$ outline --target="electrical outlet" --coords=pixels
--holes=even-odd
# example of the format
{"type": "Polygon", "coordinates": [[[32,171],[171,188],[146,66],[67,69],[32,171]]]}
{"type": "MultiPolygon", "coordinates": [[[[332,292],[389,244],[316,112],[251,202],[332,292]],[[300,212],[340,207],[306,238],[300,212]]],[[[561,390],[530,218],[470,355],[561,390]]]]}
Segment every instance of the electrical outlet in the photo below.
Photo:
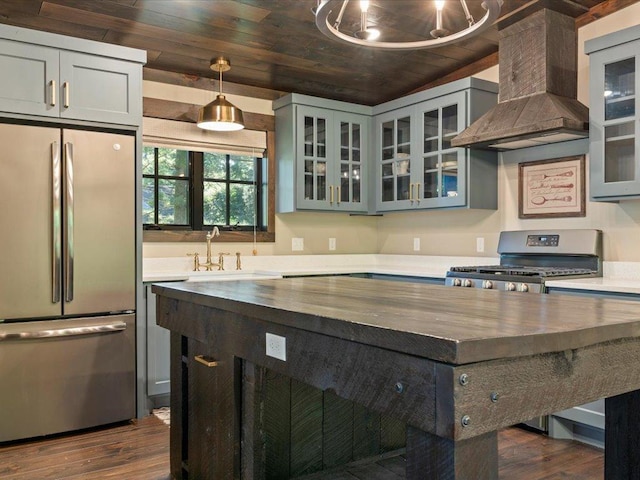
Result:
{"type": "Polygon", "coordinates": [[[413,240],[413,250],[416,251],[420,251],[420,239],[419,237],[415,237],[413,240]]]}
{"type": "Polygon", "coordinates": [[[478,253],[480,253],[484,252],[484,237],[477,237],[476,242],[476,249],[478,253]]]}
{"type": "Polygon", "coordinates": [[[303,251],[304,249],[304,239],[302,238],[292,238],[292,251],[303,251]]]}
{"type": "Polygon", "coordinates": [[[266,355],[286,362],[286,338],[284,337],[269,333],[266,333],[266,355]]]}
{"type": "Polygon", "coordinates": [[[329,238],[329,250],[331,251],[335,251],[336,249],[336,238],[329,238]]]}

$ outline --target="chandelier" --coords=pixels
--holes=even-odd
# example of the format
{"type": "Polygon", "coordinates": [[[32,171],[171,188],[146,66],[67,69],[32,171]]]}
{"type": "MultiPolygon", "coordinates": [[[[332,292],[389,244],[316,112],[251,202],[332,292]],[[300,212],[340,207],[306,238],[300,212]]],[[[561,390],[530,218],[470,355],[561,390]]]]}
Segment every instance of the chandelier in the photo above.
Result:
{"type": "Polygon", "coordinates": [[[466,0],[424,0],[425,7],[431,3],[435,11],[436,23],[429,30],[429,38],[415,41],[377,41],[384,36],[375,23],[371,24],[369,16],[369,0],[354,0],[359,6],[359,30],[346,32],[340,30],[341,24],[348,9],[349,0],[318,0],[318,4],[315,10],[315,22],[317,27],[322,33],[331,38],[345,43],[384,50],[401,50],[433,48],[448,45],[476,35],[487,29],[498,17],[504,0],[483,0],[481,6],[485,12],[483,16],[477,20],[471,15],[466,0]],[[465,16],[467,27],[451,33],[443,23],[443,12],[446,8],[451,16],[458,13],[465,16]]]}

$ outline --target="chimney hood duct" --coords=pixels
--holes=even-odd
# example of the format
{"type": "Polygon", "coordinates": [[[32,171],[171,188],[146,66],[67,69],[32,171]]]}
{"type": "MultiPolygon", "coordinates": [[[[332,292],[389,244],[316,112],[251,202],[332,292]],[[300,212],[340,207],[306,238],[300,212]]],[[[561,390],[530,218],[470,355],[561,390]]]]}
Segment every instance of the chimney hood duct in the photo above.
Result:
{"type": "Polygon", "coordinates": [[[502,150],[510,150],[588,137],[588,108],[577,100],[577,35],[573,18],[546,7],[499,31],[499,95],[498,104],[452,140],[452,146],[458,146],[502,150]]]}

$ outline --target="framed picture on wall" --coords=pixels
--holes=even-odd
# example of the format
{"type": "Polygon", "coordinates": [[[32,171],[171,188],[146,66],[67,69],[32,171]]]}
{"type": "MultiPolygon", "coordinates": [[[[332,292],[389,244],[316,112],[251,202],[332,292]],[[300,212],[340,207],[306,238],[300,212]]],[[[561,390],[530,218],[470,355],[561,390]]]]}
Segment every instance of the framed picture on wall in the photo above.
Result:
{"type": "Polygon", "coordinates": [[[519,190],[519,218],[583,217],[586,213],[585,204],[585,155],[580,155],[539,161],[525,162],[519,164],[518,186],[519,190]]]}

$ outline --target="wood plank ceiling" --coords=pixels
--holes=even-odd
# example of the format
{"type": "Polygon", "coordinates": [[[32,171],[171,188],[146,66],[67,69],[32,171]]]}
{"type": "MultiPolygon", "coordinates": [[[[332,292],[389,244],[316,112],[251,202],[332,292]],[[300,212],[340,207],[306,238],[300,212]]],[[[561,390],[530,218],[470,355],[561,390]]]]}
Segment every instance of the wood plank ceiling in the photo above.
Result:
{"type": "MultiPolygon", "coordinates": [[[[0,0],[0,22],[18,26],[144,49],[149,54],[144,78],[211,88],[211,79],[218,76],[209,69],[210,59],[223,54],[231,59],[232,69],[224,75],[224,92],[273,99],[288,91],[369,105],[374,105],[439,83],[468,75],[497,63],[498,29],[495,25],[478,37],[436,49],[390,52],[345,45],[326,37],[315,28],[313,10],[318,0],[0,0]]],[[[424,0],[371,0],[370,22],[389,32],[415,40],[433,28],[433,8],[424,0]]],[[[508,22],[532,4],[556,3],[575,19],[578,27],[639,0],[505,0],[499,22],[508,22]]],[[[481,17],[480,0],[466,0],[471,10],[481,17]]],[[[445,16],[444,22],[454,22],[453,18],[445,16]]]]}

